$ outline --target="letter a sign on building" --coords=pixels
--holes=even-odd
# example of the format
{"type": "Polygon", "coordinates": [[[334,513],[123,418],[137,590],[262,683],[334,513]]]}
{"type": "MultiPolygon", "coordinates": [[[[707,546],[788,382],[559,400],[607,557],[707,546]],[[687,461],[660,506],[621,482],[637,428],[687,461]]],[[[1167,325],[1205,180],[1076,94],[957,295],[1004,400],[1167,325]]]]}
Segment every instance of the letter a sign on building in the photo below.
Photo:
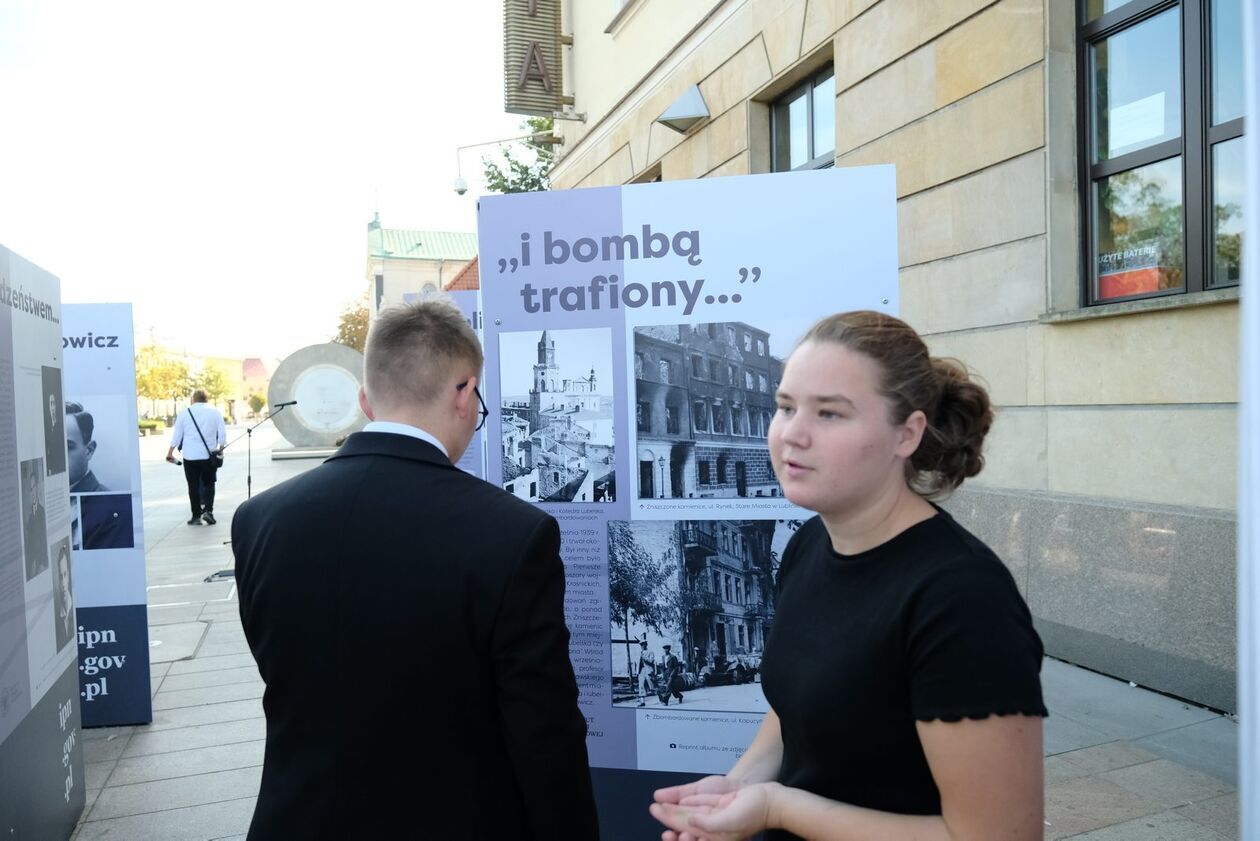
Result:
{"type": "Polygon", "coordinates": [[[562,106],[561,24],[560,0],[504,0],[504,87],[506,112],[529,115],[550,115],[562,106]]]}

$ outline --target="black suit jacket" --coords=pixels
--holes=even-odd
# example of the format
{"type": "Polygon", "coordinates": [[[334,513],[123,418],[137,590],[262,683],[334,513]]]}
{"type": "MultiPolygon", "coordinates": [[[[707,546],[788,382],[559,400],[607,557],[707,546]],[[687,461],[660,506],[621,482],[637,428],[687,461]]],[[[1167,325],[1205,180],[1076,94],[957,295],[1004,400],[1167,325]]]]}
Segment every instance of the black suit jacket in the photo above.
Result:
{"type": "Polygon", "coordinates": [[[70,493],[73,494],[99,492],[105,492],[110,490],[98,481],[93,472],[89,470],[79,481],[70,487],[70,493]]]}
{"type": "Polygon", "coordinates": [[[581,716],[563,616],[564,581],[558,524],[551,516],[452,466],[436,447],[403,434],[354,433],[330,460],[249,500],[234,514],[232,533],[242,622],[265,685],[267,736],[262,782],[249,839],[421,838],[597,838],[598,832],[581,716]]]}

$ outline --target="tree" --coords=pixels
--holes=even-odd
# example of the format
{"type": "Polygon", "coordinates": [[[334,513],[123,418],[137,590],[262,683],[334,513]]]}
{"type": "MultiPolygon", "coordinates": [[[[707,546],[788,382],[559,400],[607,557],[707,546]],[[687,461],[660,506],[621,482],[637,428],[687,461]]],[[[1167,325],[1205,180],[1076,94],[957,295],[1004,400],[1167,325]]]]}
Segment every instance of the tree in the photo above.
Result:
{"type": "MultiPolygon", "coordinates": [[[[154,345],[141,347],[136,357],[137,395],[152,400],[181,400],[191,389],[191,377],[187,366],[184,362],[167,357],[154,345]]],[[[151,405],[151,413],[156,414],[156,407],[151,405]]]]}
{"type": "Polygon", "coordinates": [[[250,394],[247,399],[247,402],[252,412],[256,415],[259,413],[266,404],[266,399],[261,395],[255,392],[250,394]]]}
{"type": "MultiPolygon", "coordinates": [[[[520,152],[514,152],[511,144],[501,147],[502,164],[488,157],[483,157],[484,177],[489,191],[497,193],[516,193],[549,190],[549,174],[554,158],[554,151],[551,145],[528,139],[520,141],[528,151],[523,157],[520,152]]],[[[552,133],[554,120],[548,116],[531,116],[521,124],[521,129],[536,135],[552,133]]]]}
{"type": "Polygon", "coordinates": [[[519,466],[507,456],[502,456],[503,482],[508,482],[528,473],[523,467],[519,466]]]}
{"type": "Polygon", "coordinates": [[[367,297],[366,293],[357,300],[347,304],[340,313],[338,329],[331,341],[353,348],[361,353],[364,351],[370,318],[367,302],[367,297]]]}
{"type": "Polygon", "coordinates": [[[1216,282],[1236,282],[1241,278],[1242,236],[1240,223],[1236,222],[1232,226],[1229,222],[1241,218],[1241,207],[1236,203],[1216,204],[1215,211],[1215,226],[1216,256],[1215,260],[1216,282]]]}
{"type": "Polygon", "coordinates": [[[192,385],[194,389],[199,389],[205,392],[208,402],[215,403],[231,394],[231,385],[222,370],[213,365],[206,365],[200,374],[193,378],[192,385]]]}
{"type": "Polygon", "coordinates": [[[611,521],[608,526],[609,544],[609,576],[610,610],[623,627],[627,661],[627,673],[633,678],[634,673],[630,644],[630,625],[632,621],[640,623],[659,633],[679,616],[677,599],[669,597],[668,581],[673,570],[665,558],[656,561],[636,540],[627,522],[611,521]]]}
{"type": "Polygon", "coordinates": [[[1156,264],[1159,274],[1159,289],[1181,287],[1184,275],[1184,244],[1183,205],[1166,183],[1169,172],[1151,171],[1144,167],[1114,175],[1099,186],[1099,201],[1103,214],[1098,245],[1099,253],[1120,252],[1152,245],[1158,255],[1156,264]]]}

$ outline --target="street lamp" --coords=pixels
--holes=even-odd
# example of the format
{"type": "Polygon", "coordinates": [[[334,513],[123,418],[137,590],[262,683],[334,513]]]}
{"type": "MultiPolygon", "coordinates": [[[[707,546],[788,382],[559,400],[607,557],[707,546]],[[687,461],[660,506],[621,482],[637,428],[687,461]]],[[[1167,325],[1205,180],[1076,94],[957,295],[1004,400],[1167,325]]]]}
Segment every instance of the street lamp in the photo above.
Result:
{"type": "Polygon", "coordinates": [[[658,458],[658,463],[660,467],[661,473],[660,493],[659,498],[665,498],[665,494],[664,492],[666,487],[665,483],[666,479],[666,461],[663,455],[658,458]]]}
{"type": "Polygon", "coordinates": [[[548,132],[537,132],[509,138],[465,145],[457,147],[456,151],[457,159],[457,176],[453,184],[453,188],[457,195],[463,196],[468,191],[468,184],[462,175],[462,161],[461,154],[464,150],[488,146],[495,146],[518,141],[526,141],[546,145],[558,145],[563,143],[563,138],[548,132]]]}

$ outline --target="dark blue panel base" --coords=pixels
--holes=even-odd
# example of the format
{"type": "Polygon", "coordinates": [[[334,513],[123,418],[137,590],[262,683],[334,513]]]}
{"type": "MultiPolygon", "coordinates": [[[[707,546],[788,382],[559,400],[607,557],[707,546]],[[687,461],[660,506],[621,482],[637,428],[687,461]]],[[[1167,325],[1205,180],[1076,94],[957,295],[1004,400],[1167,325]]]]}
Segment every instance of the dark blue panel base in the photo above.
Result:
{"type": "Polygon", "coordinates": [[[76,669],[71,665],[0,746],[0,838],[45,841],[69,838],[85,805],[85,789],[81,724],[76,669]]]}
{"type": "Polygon", "coordinates": [[[117,726],[152,722],[151,686],[146,605],[139,605],[80,608],[76,611],[78,631],[80,698],[84,727],[117,726]]]}

